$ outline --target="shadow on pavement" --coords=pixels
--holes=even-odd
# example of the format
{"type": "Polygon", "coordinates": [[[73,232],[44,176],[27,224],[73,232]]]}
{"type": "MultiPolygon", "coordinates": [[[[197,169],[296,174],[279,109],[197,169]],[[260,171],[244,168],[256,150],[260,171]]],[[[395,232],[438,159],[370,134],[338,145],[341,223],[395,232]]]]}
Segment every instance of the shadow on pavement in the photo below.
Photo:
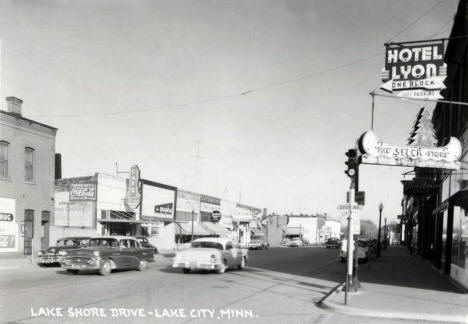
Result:
{"type": "MultiPolygon", "coordinates": [[[[403,287],[434,290],[448,292],[460,293],[461,291],[451,283],[448,276],[441,275],[427,264],[417,255],[410,255],[405,247],[399,246],[389,246],[386,250],[382,250],[380,258],[371,259],[370,263],[359,264],[358,271],[359,280],[364,283],[399,286],[403,287]]],[[[339,283],[345,281],[346,263],[340,263],[337,258],[339,251],[326,249],[300,249],[271,249],[270,253],[276,253],[280,254],[279,258],[269,258],[260,254],[254,255],[252,252],[250,265],[257,268],[289,274],[296,275],[339,283]]],[[[304,282],[305,286],[311,283],[304,282]]]]}

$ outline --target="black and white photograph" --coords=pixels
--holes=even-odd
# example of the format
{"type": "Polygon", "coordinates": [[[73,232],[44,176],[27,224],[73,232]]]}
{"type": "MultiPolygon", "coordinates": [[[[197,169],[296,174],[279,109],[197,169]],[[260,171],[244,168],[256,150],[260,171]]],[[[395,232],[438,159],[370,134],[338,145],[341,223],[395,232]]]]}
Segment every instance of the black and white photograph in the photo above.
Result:
{"type": "Polygon", "coordinates": [[[468,323],[468,0],[0,0],[0,323],[138,324],[142,323],[263,324],[283,323],[346,324],[468,323]]]}

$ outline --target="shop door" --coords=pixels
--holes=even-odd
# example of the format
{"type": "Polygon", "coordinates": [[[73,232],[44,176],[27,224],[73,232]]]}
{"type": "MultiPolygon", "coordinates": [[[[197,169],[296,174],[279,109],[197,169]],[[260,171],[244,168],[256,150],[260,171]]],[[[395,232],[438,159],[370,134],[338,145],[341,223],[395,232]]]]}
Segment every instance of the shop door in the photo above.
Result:
{"type": "Polygon", "coordinates": [[[48,211],[42,211],[41,231],[41,249],[45,250],[46,249],[48,248],[49,244],[49,224],[50,212],[48,211]]]}
{"type": "Polygon", "coordinates": [[[34,210],[28,210],[25,210],[24,221],[24,255],[31,255],[32,253],[32,242],[34,231],[34,210]]]}

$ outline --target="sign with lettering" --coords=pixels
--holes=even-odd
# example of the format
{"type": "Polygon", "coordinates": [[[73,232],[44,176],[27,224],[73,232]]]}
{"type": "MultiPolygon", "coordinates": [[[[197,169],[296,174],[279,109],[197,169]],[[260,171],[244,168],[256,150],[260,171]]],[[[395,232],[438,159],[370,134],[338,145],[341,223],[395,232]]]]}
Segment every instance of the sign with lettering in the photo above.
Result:
{"type": "Polygon", "coordinates": [[[0,252],[18,252],[18,237],[19,225],[16,221],[15,217],[16,207],[16,203],[15,199],[5,198],[0,198],[0,252]]]}
{"type": "Polygon", "coordinates": [[[392,43],[386,45],[385,62],[385,66],[382,71],[382,79],[383,83],[380,88],[401,97],[425,99],[443,99],[439,92],[447,87],[443,83],[444,79],[445,81],[447,68],[443,60],[444,46],[443,41],[430,41],[418,45],[396,44],[392,43]]]}
{"type": "Polygon", "coordinates": [[[173,211],[173,203],[167,203],[165,204],[155,205],[154,209],[155,213],[169,214],[172,215],[173,211]]]}
{"type": "Polygon", "coordinates": [[[0,212],[0,221],[5,221],[9,222],[13,221],[14,217],[12,213],[6,213],[0,212]]]}
{"type": "Polygon", "coordinates": [[[70,185],[70,193],[69,197],[70,201],[79,200],[91,200],[95,201],[96,199],[96,185],[93,183],[73,183],[71,184],[70,185]]]}
{"type": "Polygon", "coordinates": [[[212,222],[219,222],[221,218],[221,212],[216,210],[212,212],[211,218],[212,222]]]}
{"type": "Polygon", "coordinates": [[[392,165],[410,167],[424,167],[450,169],[459,169],[460,165],[459,159],[461,154],[461,145],[457,138],[452,137],[447,145],[442,147],[405,146],[397,146],[383,143],[377,139],[377,137],[373,131],[368,131],[361,136],[359,143],[359,147],[362,154],[360,163],[367,164],[392,165]]]}
{"type": "Polygon", "coordinates": [[[135,209],[139,206],[141,202],[140,184],[140,170],[137,165],[132,165],[130,171],[126,198],[126,202],[127,204],[130,208],[135,209]]]}

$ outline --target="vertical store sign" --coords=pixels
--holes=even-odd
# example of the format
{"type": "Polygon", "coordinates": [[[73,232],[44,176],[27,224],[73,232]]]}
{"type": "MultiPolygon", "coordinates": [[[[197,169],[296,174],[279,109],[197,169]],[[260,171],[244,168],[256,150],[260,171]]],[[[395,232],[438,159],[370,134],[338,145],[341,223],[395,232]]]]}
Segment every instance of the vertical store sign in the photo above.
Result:
{"type": "Polygon", "coordinates": [[[400,97],[420,99],[444,99],[439,92],[447,87],[443,83],[444,79],[445,81],[447,68],[443,60],[444,49],[444,45],[443,41],[430,41],[417,45],[410,45],[391,43],[386,45],[385,62],[385,66],[382,71],[382,79],[383,83],[380,88],[393,94],[400,97]]]}
{"type": "Polygon", "coordinates": [[[135,209],[140,205],[141,201],[141,196],[139,184],[140,180],[140,170],[137,165],[132,165],[130,171],[129,181],[127,189],[126,200],[127,205],[131,208],[135,209]]]}
{"type": "Polygon", "coordinates": [[[15,199],[4,198],[0,198],[0,252],[17,252],[18,250],[17,244],[18,240],[18,223],[16,222],[15,211],[15,199]]]}

